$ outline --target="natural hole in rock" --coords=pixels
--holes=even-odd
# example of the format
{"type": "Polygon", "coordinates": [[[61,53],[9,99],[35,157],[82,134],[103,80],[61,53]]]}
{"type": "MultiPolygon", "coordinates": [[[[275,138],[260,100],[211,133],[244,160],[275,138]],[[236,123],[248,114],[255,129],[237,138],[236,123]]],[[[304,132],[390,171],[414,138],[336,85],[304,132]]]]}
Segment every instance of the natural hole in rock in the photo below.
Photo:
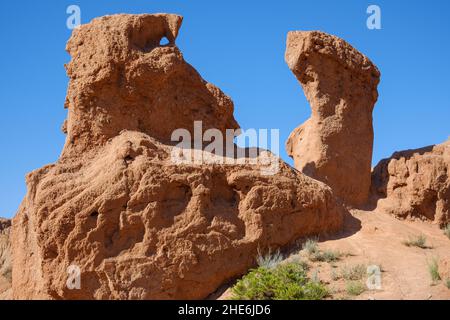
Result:
{"type": "Polygon", "coordinates": [[[170,44],[170,42],[167,37],[163,37],[160,41],[159,45],[162,46],[166,46],[170,44]]]}
{"type": "Polygon", "coordinates": [[[129,163],[133,161],[135,159],[131,156],[129,155],[125,157],[124,160],[126,163],[129,163]]]}

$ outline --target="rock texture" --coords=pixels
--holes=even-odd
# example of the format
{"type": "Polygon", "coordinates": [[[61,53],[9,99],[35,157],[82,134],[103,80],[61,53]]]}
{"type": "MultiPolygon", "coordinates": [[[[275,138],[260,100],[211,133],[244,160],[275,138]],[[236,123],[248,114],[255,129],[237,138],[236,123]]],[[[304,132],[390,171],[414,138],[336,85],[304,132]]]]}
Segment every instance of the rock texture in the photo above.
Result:
{"type": "Polygon", "coordinates": [[[170,142],[172,133],[175,129],[184,128],[193,131],[194,120],[202,120],[204,129],[215,128],[222,130],[239,128],[233,116],[233,102],[220,89],[202,79],[196,70],[184,60],[180,50],[173,44],[183,19],[179,15],[118,15],[99,18],[75,30],[67,45],[66,49],[73,58],[67,66],[67,72],[70,79],[66,102],[69,113],[62,130],[67,133],[67,141],[62,157],[96,148],[126,129],[146,133],[162,141],[170,142]],[[168,45],[159,45],[164,37],[170,41],[168,45]]]}
{"type": "Polygon", "coordinates": [[[233,117],[233,105],[230,99],[217,88],[203,80],[194,69],[185,62],[174,41],[182,18],[172,15],[116,15],[94,20],[75,31],[67,46],[72,58],[67,68],[70,79],[67,103],[69,114],[66,124],[67,141],[59,161],[30,173],[26,178],[28,191],[14,220],[12,235],[13,257],[13,294],[16,299],[197,299],[206,297],[226,281],[245,272],[254,264],[257,251],[285,245],[300,237],[340,230],[344,212],[329,187],[294,170],[278,159],[279,173],[272,175],[262,175],[260,164],[178,164],[173,161],[174,146],[167,141],[175,128],[192,128],[193,120],[203,120],[203,128],[215,127],[221,130],[239,127],[233,117]],[[72,265],[79,266],[81,273],[81,287],[78,291],[67,288],[67,268],[72,265]],[[172,42],[166,46],[158,45],[163,34],[172,42]]]}
{"type": "Polygon", "coordinates": [[[11,298],[11,254],[10,235],[11,221],[6,219],[0,218],[0,300],[7,299],[11,298]]]}
{"type": "Polygon", "coordinates": [[[377,89],[380,73],[374,64],[345,41],[334,36],[319,31],[303,32],[297,31],[288,33],[285,60],[301,84],[312,109],[311,118],[291,133],[286,145],[287,153],[294,159],[296,169],[329,185],[337,195],[351,205],[361,205],[367,201],[370,189],[373,139],[372,112],[378,97],[377,89]]]}
{"type": "Polygon", "coordinates": [[[450,222],[450,140],[442,144],[409,151],[395,152],[391,158],[382,160],[373,170],[372,179],[372,191],[379,207],[400,218],[411,218],[432,221],[442,226],[450,222]]]}

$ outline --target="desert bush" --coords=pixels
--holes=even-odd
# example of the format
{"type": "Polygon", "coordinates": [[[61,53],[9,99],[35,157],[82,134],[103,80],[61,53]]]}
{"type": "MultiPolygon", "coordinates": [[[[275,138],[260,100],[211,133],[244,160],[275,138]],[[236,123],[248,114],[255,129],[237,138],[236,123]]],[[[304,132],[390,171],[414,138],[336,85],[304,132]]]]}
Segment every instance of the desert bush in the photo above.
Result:
{"type": "Polygon", "coordinates": [[[334,282],[335,281],[339,280],[341,276],[340,275],[339,273],[334,270],[332,270],[331,273],[331,278],[334,282]]]}
{"type": "Polygon", "coordinates": [[[309,239],[303,244],[302,249],[304,250],[310,255],[314,254],[314,253],[318,252],[318,244],[317,240],[312,239],[309,239]]]}
{"type": "Polygon", "coordinates": [[[448,289],[450,289],[450,278],[447,278],[445,284],[448,289]]]}
{"type": "Polygon", "coordinates": [[[436,282],[442,279],[441,278],[439,272],[438,260],[437,258],[433,258],[428,264],[428,270],[432,281],[435,282],[436,282]]]}
{"type": "Polygon", "coordinates": [[[340,252],[330,250],[326,250],[324,251],[317,251],[314,253],[310,255],[311,262],[312,261],[316,261],[325,262],[329,262],[327,263],[338,261],[341,257],[342,256],[340,252]]]}
{"type": "Polygon", "coordinates": [[[366,287],[363,282],[359,281],[348,281],[346,284],[346,290],[347,294],[354,296],[357,296],[361,294],[366,291],[366,287]]]}
{"type": "Polygon", "coordinates": [[[315,282],[308,278],[306,270],[301,264],[295,263],[283,263],[271,269],[264,267],[260,267],[253,270],[236,283],[232,290],[232,299],[237,300],[319,300],[327,296],[328,292],[325,286],[319,282],[315,282]]]}
{"type": "Polygon", "coordinates": [[[256,259],[259,267],[264,267],[270,269],[276,267],[279,263],[283,261],[283,256],[278,249],[273,255],[270,250],[266,255],[261,254],[260,250],[258,248],[258,255],[256,259]]]}
{"type": "Polygon", "coordinates": [[[341,273],[342,273],[342,277],[346,280],[356,281],[357,280],[362,280],[366,274],[367,270],[366,266],[362,264],[360,264],[353,266],[349,267],[347,266],[343,267],[341,273]]]}
{"type": "Polygon", "coordinates": [[[426,243],[427,239],[425,235],[421,234],[422,235],[414,236],[410,236],[409,239],[402,242],[405,245],[409,247],[416,247],[424,249],[429,248],[426,243]]]}

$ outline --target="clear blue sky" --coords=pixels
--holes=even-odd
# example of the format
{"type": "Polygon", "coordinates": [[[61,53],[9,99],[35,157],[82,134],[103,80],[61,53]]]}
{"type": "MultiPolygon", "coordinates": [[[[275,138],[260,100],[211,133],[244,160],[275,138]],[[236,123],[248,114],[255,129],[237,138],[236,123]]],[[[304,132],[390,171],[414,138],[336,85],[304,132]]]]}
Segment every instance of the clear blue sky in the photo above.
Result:
{"type": "Polygon", "coordinates": [[[374,112],[375,142],[373,164],[397,150],[419,147],[445,141],[450,134],[450,1],[358,0],[336,1],[315,0],[239,1],[184,0],[176,1],[135,0],[31,1],[3,1],[0,9],[0,86],[1,126],[0,145],[2,152],[0,159],[0,216],[10,217],[14,215],[26,191],[24,178],[25,174],[57,159],[64,143],[64,136],[59,128],[67,115],[63,107],[67,84],[67,79],[63,65],[70,59],[64,49],[71,32],[66,27],[66,8],[73,3],[81,7],[83,24],[100,15],[119,13],[148,13],[165,12],[182,14],[185,19],[177,43],[183,52],[186,60],[196,68],[206,80],[217,85],[235,101],[235,116],[243,128],[280,128],[282,157],[288,161],[284,148],[284,142],[291,131],[309,117],[310,109],[299,85],[284,62],[285,38],[288,30],[321,30],[342,37],[368,56],[381,70],[380,98],[374,112]],[[366,9],[371,4],[380,5],[382,12],[382,30],[368,30],[366,26],[366,9]]]}

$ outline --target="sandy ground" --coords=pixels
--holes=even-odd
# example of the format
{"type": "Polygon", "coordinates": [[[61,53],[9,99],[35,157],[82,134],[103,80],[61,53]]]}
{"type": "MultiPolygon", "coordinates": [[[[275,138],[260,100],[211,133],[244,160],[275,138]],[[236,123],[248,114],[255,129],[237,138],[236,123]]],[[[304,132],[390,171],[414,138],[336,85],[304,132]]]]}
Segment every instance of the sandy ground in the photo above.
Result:
{"type": "MultiPolygon", "coordinates": [[[[352,210],[352,215],[346,218],[345,228],[342,233],[331,238],[318,239],[320,250],[330,250],[337,251],[343,254],[339,260],[331,263],[323,262],[311,262],[305,250],[297,250],[286,259],[300,258],[311,266],[310,273],[317,275],[320,280],[326,284],[331,293],[330,299],[368,299],[381,300],[385,299],[406,300],[450,300],[450,291],[445,284],[446,279],[450,277],[450,241],[437,226],[427,222],[413,221],[401,221],[389,215],[375,211],[352,210]],[[347,281],[339,277],[343,270],[360,264],[365,266],[376,265],[381,267],[381,290],[368,290],[358,296],[352,296],[347,293],[346,288],[347,281]],[[426,236],[428,248],[409,247],[404,244],[405,240],[422,234],[426,236]],[[433,283],[429,271],[428,265],[433,259],[437,259],[442,280],[433,283]]],[[[230,297],[230,289],[219,295],[219,299],[226,299],[230,297]]]]}
{"type": "MultiPolygon", "coordinates": [[[[450,272],[448,262],[450,258],[450,241],[436,225],[425,222],[400,221],[389,215],[375,211],[370,212],[354,210],[352,214],[354,219],[347,219],[346,228],[342,237],[326,240],[320,243],[320,249],[329,249],[352,254],[339,261],[336,265],[350,265],[354,264],[377,265],[381,266],[382,289],[378,291],[368,291],[359,296],[360,299],[410,299],[414,300],[435,299],[450,299],[450,291],[444,284],[450,272]],[[405,240],[421,234],[426,236],[428,248],[409,247],[404,244],[405,240]],[[433,259],[438,259],[442,281],[434,283],[431,279],[428,266],[433,259]]],[[[324,279],[328,281],[328,275],[324,274],[324,279]]],[[[319,270],[319,279],[322,274],[319,270]]],[[[327,273],[325,268],[323,273],[327,273]]]]}

